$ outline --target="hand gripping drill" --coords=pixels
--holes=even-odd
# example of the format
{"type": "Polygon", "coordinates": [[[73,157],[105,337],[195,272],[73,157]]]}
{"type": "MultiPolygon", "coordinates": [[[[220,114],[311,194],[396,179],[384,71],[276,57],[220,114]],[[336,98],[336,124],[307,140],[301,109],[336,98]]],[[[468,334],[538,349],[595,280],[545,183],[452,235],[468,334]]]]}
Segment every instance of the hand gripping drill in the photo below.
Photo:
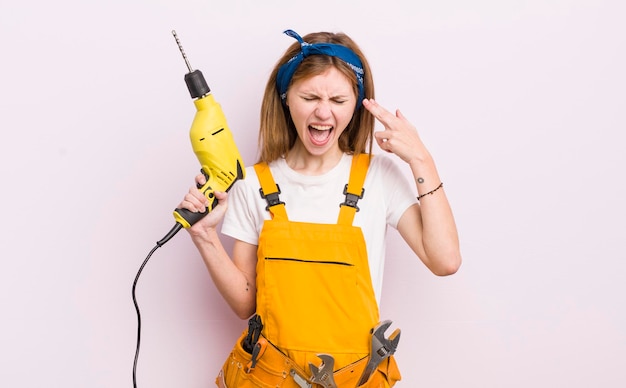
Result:
{"type": "Polygon", "coordinates": [[[206,184],[198,185],[198,189],[204,194],[209,201],[209,206],[205,212],[192,212],[186,209],[174,209],[174,215],[176,224],[168,234],[156,244],[162,245],[170,239],[182,228],[189,228],[216,207],[218,202],[213,191],[228,191],[237,180],[245,178],[244,164],[226,120],[220,105],[214,98],[200,70],[193,70],[182,47],[175,31],[171,31],[174,37],[189,71],[184,78],[188,89],[196,107],[196,113],[190,129],[190,138],[193,150],[201,166],[201,173],[206,177],[206,184]]]}

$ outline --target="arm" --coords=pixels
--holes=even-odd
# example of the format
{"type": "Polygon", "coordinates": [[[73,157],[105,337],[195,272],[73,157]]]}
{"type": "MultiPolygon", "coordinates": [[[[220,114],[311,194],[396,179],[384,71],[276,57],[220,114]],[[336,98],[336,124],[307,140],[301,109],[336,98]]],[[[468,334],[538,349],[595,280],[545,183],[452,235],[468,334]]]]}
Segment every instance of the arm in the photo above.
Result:
{"type": "MultiPolygon", "coordinates": [[[[233,247],[232,260],[224,248],[219,237],[217,226],[223,218],[228,205],[228,195],[224,192],[215,192],[219,204],[206,216],[191,227],[187,229],[192,240],[199,252],[218,290],[228,304],[238,317],[245,319],[254,314],[256,307],[256,258],[257,246],[236,240],[233,247]]],[[[194,186],[188,192],[178,207],[194,211],[203,212],[209,204],[205,196],[194,186]]],[[[204,175],[199,175],[196,179],[198,183],[204,184],[204,175]]]]}
{"type": "Polygon", "coordinates": [[[403,238],[415,253],[434,274],[442,276],[453,274],[457,271],[461,263],[458,235],[453,215],[443,187],[435,190],[441,182],[432,157],[421,141],[416,130],[398,110],[395,115],[389,112],[372,100],[365,99],[363,104],[385,127],[384,131],[376,132],[374,136],[381,149],[396,155],[408,164],[413,174],[417,189],[418,195],[426,194],[420,199],[420,205],[416,204],[408,208],[400,218],[397,228],[403,238]],[[427,193],[433,190],[431,194],[427,193]]]}

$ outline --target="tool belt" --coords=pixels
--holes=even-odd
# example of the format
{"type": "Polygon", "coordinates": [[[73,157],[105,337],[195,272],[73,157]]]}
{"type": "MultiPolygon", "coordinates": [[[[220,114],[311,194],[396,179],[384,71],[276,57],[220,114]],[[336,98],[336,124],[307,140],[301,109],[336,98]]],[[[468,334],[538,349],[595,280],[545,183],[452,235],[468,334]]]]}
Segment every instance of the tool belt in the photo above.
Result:
{"type": "MultiPolygon", "coordinates": [[[[224,364],[216,379],[217,386],[221,388],[250,388],[254,387],[271,388],[279,387],[283,388],[324,387],[325,385],[311,382],[311,376],[266,339],[260,335],[252,353],[246,351],[243,346],[249,334],[246,329],[238,340],[224,364]]],[[[378,388],[391,387],[402,378],[393,355],[383,361],[365,383],[359,386],[363,388],[378,388]]],[[[366,357],[333,373],[334,382],[338,388],[351,388],[356,387],[370,357],[366,357]]]]}

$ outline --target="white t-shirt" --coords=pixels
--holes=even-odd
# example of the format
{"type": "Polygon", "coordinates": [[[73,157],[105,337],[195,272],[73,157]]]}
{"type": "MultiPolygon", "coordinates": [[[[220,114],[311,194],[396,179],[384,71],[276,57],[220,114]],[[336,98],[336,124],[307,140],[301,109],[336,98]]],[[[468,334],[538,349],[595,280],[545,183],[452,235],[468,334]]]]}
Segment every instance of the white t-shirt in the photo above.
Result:
{"type": "MultiPolygon", "coordinates": [[[[395,163],[385,155],[376,155],[371,161],[364,185],[364,197],[358,201],[359,210],[355,216],[353,225],[361,227],[366,243],[371,276],[377,301],[380,301],[382,287],[385,258],[385,237],[388,225],[396,228],[399,220],[406,209],[417,202],[414,190],[395,163]]],[[[344,188],[348,182],[352,159],[351,155],[344,154],[338,165],[323,175],[315,176],[303,175],[291,169],[283,158],[270,162],[269,166],[275,181],[281,191],[279,198],[285,205],[289,221],[332,224],[337,223],[340,208],[339,204],[345,201],[344,188]]],[[[261,198],[259,182],[253,167],[249,166],[246,170],[246,178],[235,183],[229,193],[229,205],[222,226],[222,233],[237,239],[258,246],[258,240],[264,221],[270,219],[266,200],[261,198]]]]}

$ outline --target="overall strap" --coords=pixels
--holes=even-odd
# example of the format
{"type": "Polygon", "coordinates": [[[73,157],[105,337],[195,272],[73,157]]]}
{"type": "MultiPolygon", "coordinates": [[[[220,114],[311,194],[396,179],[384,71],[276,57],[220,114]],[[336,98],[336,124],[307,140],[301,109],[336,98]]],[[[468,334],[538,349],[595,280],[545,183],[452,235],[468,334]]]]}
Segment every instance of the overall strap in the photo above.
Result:
{"type": "Polygon", "coordinates": [[[260,162],[254,165],[254,168],[260,183],[261,187],[259,191],[262,198],[266,200],[268,204],[266,208],[270,213],[272,219],[276,218],[287,221],[288,219],[285,207],[285,203],[279,200],[280,189],[274,180],[269,167],[267,163],[264,162],[260,162]]]}
{"type": "Polygon", "coordinates": [[[362,198],[364,193],[363,185],[364,183],[370,160],[370,155],[366,153],[362,153],[353,157],[350,175],[349,182],[345,187],[343,193],[346,197],[345,201],[340,204],[340,211],[338,219],[338,224],[345,225],[352,225],[355,214],[359,209],[357,205],[358,200],[362,198]]]}

